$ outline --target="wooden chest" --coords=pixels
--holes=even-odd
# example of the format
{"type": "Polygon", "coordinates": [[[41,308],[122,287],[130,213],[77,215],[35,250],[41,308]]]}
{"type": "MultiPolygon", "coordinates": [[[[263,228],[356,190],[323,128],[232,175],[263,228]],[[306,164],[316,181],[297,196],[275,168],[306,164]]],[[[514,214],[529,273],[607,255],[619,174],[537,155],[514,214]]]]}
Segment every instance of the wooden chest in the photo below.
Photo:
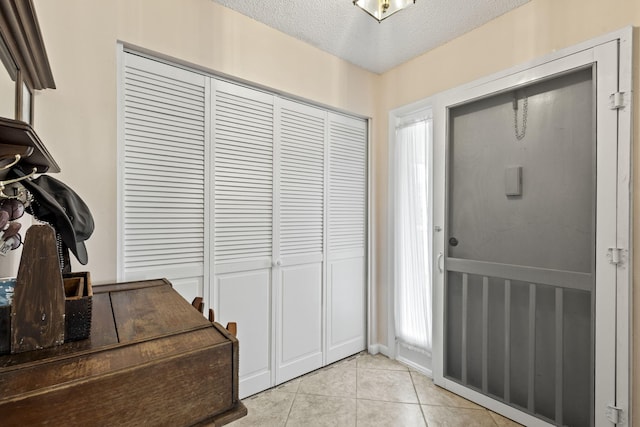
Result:
{"type": "Polygon", "coordinates": [[[219,324],[209,322],[177,293],[165,279],[94,287],[91,334],[89,339],[66,343],[56,347],[0,357],[0,422],[3,426],[52,425],[184,426],[202,424],[223,425],[246,414],[246,409],[238,398],[238,341],[219,324]]]}

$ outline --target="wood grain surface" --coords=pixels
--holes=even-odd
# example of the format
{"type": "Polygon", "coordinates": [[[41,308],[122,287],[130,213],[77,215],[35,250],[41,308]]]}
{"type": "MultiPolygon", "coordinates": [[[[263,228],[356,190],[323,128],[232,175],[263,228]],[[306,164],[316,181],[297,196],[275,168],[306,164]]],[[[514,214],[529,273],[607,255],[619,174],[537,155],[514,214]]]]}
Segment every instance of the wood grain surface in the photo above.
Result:
{"type": "Polygon", "coordinates": [[[210,323],[192,306],[186,302],[183,298],[168,285],[152,287],[151,290],[146,288],[136,289],[126,292],[112,292],[111,297],[113,308],[113,314],[116,324],[119,340],[122,343],[153,338],[204,327],[211,327],[210,323]],[[164,310],[157,310],[161,306],[168,307],[164,310]]]}
{"type": "Polygon", "coordinates": [[[91,334],[89,339],[69,343],[43,350],[0,356],[0,426],[50,425],[79,426],[97,425],[114,426],[162,426],[223,425],[247,414],[246,408],[238,398],[238,340],[219,324],[207,321],[200,312],[176,293],[167,280],[153,280],[146,284],[138,282],[105,286],[109,291],[94,290],[91,334]]]}
{"type": "Polygon", "coordinates": [[[62,344],[64,340],[65,294],[58,257],[55,233],[54,229],[48,225],[33,225],[27,231],[17,276],[11,315],[11,353],[17,353],[50,347],[62,344]]]}

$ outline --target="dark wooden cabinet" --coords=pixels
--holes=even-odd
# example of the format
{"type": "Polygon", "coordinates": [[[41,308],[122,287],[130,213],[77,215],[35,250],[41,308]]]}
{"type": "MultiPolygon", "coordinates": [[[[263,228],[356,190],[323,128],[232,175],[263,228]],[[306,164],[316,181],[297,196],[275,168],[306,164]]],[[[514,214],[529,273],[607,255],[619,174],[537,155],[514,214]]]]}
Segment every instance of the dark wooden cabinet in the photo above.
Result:
{"type": "Polygon", "coordinates": [[[89,339],[67,343],[56,347],[0,357],[0,423],[4,426],[47,425],[95,425],[144,426],[159,425],[174,426],[203,424],[223,425],[246,414],[246,409],[238,398],[238,341],[223,326],[208,321],[176,292],[165,279],[94,287],[91,335],[89,339]]]}

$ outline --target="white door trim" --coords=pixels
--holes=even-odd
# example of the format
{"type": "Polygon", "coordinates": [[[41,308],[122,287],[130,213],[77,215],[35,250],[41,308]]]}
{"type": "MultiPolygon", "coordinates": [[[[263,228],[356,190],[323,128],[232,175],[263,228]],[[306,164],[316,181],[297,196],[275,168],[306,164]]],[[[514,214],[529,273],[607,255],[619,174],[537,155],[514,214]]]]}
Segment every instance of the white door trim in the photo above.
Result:
{"type": "Polygon", "coordinates": [[[633,106],[631,100],[631,96],[633,89],[633,28],[628,28],[619,35],[619,50],[618,91],[625,93],[625,107],[618,111],[618,192],[617,196],[618,214],[618,220],[617,247],[622,248],[627,248],[626,261],[618,268],[616,309],[617,315],[617,339],[616,364],[618,368],[616,374],[616,405],[626,413],[624,425],[631,426],[633,417],[633,406],[631,402],[632,394],[633,352],[633,332],[631,326],[633,322],[633,241],[632,237],[633,199],[632,162],[631,157],[633,135],[633,106]]]}
{"type": "Polygon", "coordinates": [[[623,256],[623,264],[617,269],[617,295],[616,308],[617,312],[616,385],[616,405],[623,409],[624,415],[621,425],[631,426],[633,417],[633,407],[631,403],[632,390],[633,357],[632,353],[633,335],[632,326],[633,302],[632,281],[633,265],[632,220],[633,216],[632,151],[633,109],[631,94],[633,90],[633,29],[629,27],[621,31],[618,36],[619,44],[619,68],[618,91],[624,93],[625,106],[618,110],[618,159],[617,210],[618,214],[617,223],[617,248],[626,248],[626,252],[623,256]]]}
{"type": "MultiPolygon", "coordinates": [[[[119,41],[116,45],[117,77],[117,163],[118,161],[116,174],[117,180],[117,195],[116,199],[117,219],[117,242],[123,241],[124,233],[124,213],[122,193],[124,186],[124,158],[125,140],[124,117],[124,71],[125,53],[123,44],[119,41]]],[[[124,263],[124,252],[121,243],[116,243],[116,280],[120,282],[124,281],[123,267],[124,263]]]]}

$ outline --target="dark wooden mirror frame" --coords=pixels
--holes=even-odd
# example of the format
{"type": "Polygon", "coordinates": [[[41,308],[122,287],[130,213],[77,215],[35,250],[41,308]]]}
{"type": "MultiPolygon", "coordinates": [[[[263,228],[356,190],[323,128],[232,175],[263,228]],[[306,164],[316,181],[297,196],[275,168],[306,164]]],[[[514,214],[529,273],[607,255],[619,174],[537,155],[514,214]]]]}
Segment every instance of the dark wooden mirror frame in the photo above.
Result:
{"type": "Polygon", "coordinates": [[[16,96],[15,120],[23,120],[23,105],[24,99],[23,82],[25,83],[31,96],[30,105],[30,123],[33,119],[33,91],[50,88],[55,90],[55,84],[42,37],[32,0],[1,0],[0,5],[0,35],[5,44],[6,49],[0,49],[0,57],[11,77],[15,79],[16,96]],[[15,67],[11,69],[11,61],[15,67]]]}
{"type": "Polygon", "coordinates": [[[7,144],[34,147],[33,153],[27,158],[22,159],[20,164],[28,170],[36,169],[38,173],[51,172],[59,172],[60,168],[57,164],[35,132],[32,127],[34,115],[34,91],[45,89],[55,89],[55,84],[32,0],[0,0],[0,60],[7,70],[11,79],[15,81],[15,118],[0,117],[0,145],[7,144]],[[29,117],[23,117],[23,107],[25,100],[25,94],[30,97],[29,102],[29,117]],[[29,123],[25,122],[24,118],[28,119],[29,123]]]}

